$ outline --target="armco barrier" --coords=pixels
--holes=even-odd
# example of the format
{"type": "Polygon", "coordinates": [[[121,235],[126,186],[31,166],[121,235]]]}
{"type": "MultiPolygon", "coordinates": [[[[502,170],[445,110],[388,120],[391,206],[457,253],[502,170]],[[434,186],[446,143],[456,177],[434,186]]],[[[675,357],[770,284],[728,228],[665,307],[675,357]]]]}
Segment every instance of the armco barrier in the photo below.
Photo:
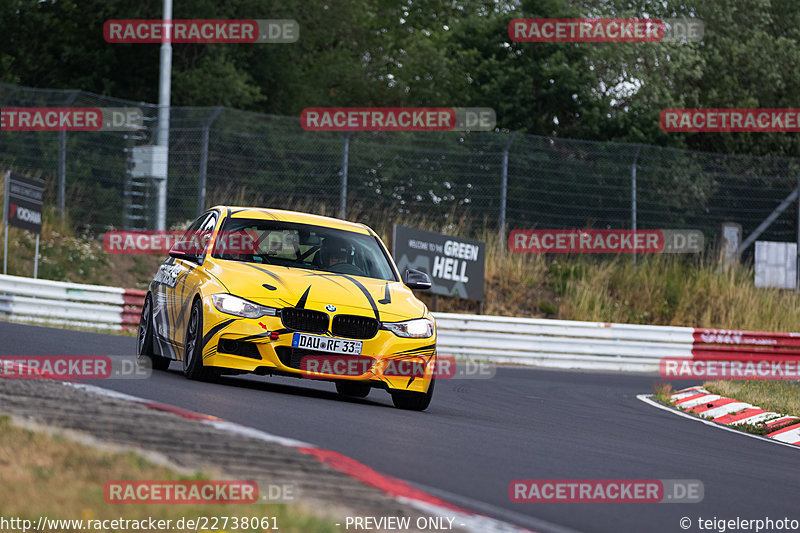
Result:
{"type": "MultiPolygon", "coordinates": [[[[778,333],[697,329],[693,328],[490,316],[436,313],[439,353],[462,358],[558,368],[657,372],[661,358],[714,359],[756,358],[779,355],[800,356],[800,333],[778,333]]],[[[72,325],[110,329],[136,329],[146,291],[0,275],[0,314],[13,319],[63,325],[72,325]]]]}
{"type": "Polygon", "coordinates": [[[800,333],[779,333],[706,329],[590,322],[437,313],[438,352],[473,359],[571,369],[591,369],[617,371],[659,371],[659,360],[665,357],[710,360],[758,359],[785,356],[800,357],[800,333]]]}
{"type": "Polygon", "coordinates": [[[42,280],[16,276],[0,275],[0,314],[12,319],[49,324],[78,326],[103,329],[135,329],[138,324],[145,291],[102,286],[42,280]]]}
{"type": "Polygon", "coordinates": [[[657,371],[660,359],[666,357],[692,358],[694,328],[602,323],[558,320],[435,313],[438,333],[437,346],[440,353],[474,359],[498,362],[530,364],[547,367],[620,371],[657,371]]]}

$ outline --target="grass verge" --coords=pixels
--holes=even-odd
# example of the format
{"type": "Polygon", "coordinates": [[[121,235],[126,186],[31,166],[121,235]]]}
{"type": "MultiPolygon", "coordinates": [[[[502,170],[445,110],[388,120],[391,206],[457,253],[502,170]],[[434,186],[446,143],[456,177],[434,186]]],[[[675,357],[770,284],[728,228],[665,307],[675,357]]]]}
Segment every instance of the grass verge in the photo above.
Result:
{"type": "MultiPolygon", "coordinates": [[[[36,432],[14,426],[8,417],[0,416],[0,493],[0,515],[6,518],[15,517],[30,520],[37,524],[40,516],[56,519],[91,520],[116,519],[142,520],[150,517],[176,521],[181,518],[208,517],[275,517],[280,531],[303,533],[331,533],[337,530],[333,524],[291,505],[263,504],[239,505],[220,504],[210,505],[124,505],[107,503],[104,498],[103,488],[105,483],[112,480],[171,480],[210,479],[204,472],[188,477],[153,463],[133,452],[117,453],[94,448],[59,436],[36,432]]],[[[57,528],[50,531],[62,531],[57,528]]]]}
{"type": "Polygon", "coordinates": [[[800,417],[800,382],[792,381],[746,380],[748,381],[714,381],[703,383],[704,388],[712,393],[731,398],[757,406],[768,411],[800,417]]]}

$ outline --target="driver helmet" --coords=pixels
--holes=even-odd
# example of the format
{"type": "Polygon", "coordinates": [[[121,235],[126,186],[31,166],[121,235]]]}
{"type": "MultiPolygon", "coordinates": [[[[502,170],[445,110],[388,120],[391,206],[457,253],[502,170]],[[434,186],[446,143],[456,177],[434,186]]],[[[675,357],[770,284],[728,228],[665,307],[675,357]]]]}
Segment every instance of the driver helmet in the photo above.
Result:
{"type": "Polygon", "coordinates": [[[343,238],[336,236],[329,236],[324,238],[321,248],[323,262],[327,265],[329,265],[333,259],[346,260],[351,253],[351,245],[343,238]]]}

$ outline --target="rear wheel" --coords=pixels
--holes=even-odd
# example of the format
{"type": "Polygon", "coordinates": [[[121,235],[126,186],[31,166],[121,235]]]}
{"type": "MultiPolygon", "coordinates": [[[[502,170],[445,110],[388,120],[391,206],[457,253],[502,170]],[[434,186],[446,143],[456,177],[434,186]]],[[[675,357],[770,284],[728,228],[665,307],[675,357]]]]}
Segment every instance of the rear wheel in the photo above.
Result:
{"type": "Polygon", "coordinates": [[[190,379],[197,380],[213,380],[217,375],[215,370],[205,367],[204,368],[202,355],[203,349],[202,330],[202,305],[200,300],[195,300],[192,306],[189,322],[187,329],[184,346],[183,369],[184,375],[190,379]]]}
{"type": "Polygon", "coordinates": [[[423,411],[428,408],[432,399],[435,383],[435,379],[432,378],[427,392],[423,393],[410,391],[404,391],[394,390],[390,392],[391,394],[394,406],[401,409],[417,411],[423,411]]]}
{"type": "Polygon", "coordinates": [[[143,305],[138,328],[137,341],[137,361],[143,365],[150,365],[152,369],[161,370],[166,370],[170,364],[170,359],[155,354],[153,344],[152,298],[150,294],[147,294],[143,305]]]}
{"type": "Polygon", "coordinates": [[[339,395],[360,398],[366,397],[369,393],[371,388],[369,384],[353,381],[336,381],[336,390],[339,395]]]}

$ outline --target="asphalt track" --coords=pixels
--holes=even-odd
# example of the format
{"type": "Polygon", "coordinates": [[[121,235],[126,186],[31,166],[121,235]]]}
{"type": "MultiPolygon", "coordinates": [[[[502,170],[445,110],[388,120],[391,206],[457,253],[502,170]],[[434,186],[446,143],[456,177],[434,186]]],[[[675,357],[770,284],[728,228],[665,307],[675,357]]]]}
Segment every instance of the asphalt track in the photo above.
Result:
{"type": "MultiPolygon", "coordinates": [[[[504,367],[492,379],[439,381],[431,408],[421,414],[394,409],[387,393],[375,389],[366,400],[340,400],[331,384],[284,378],[243,377],[225,378],[218,384],[192,382],[180,375],[175,362],[169,372],[156,372],[147,380],[94,380],[95,385],[213,415],[282,436],[291,437],[345,454],[386,474],[396,476],[446,496],[465,507],[529,527],[542,527],[542,521],[584,532],[648,532],[709,531],[698,527],[697,519],[781,519],[785,517],[800,520],[800,449],[774,444],[716,428],[669,413],[637,400],[636,395],[650,392],[658,376],[572,372],[504,367]],[[622,478],[627,479],[700,479],[706,487],[702,504],[519,504],[510,502],[507,489],[512,480],[525,478],[552,479],[622,478]],[[693,520],[688,531],[678,525],[683,516],[693,520]]],[[[135,338],[4,323],[0,323],[0,355],[128,355],[135,351],[135,338]]],[[[676,388],[698,384],[681,381],[676,388]]]]}

